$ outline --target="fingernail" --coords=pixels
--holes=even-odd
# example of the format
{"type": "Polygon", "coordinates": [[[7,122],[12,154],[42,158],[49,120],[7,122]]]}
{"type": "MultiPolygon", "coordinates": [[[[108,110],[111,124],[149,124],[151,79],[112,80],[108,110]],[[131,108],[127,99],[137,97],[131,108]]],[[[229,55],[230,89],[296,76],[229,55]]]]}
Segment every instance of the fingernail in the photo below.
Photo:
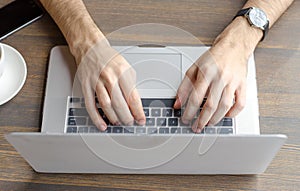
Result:
{"type": "Polygon", "coordinates": [[[105,131],[107,127],[105,126],[107,125],[101,124],[100,126],[100,130],[105,131]]]}
{"type": "Polygon", "coordinates": [[[121,123],[117,121],[117,122],[114,123],[115,126],[120,126],[121,124],[121,123]]]}
{"type": "Polygon", "coordinates": [[[193,124],[192,127],[193,132],[197,132],[197,126],[193,124]]]}
{"type": "Polygon", "coordinates": [[[202,129],[199,129],[199,128],[195,131],[198,133],[200,133],[202,129]]]}
{"type": "Polygon", "coordinates": [[[178,98],[177,98],[173,106],[174,107],[176,107],[179,103],[179,102],[178,98]]]}
{"type": "Polygon", "coordinates": [[[143,118],[142,120],[138,120],[138,124],[143,125],[145,124],[145,120],[143,118]]]}

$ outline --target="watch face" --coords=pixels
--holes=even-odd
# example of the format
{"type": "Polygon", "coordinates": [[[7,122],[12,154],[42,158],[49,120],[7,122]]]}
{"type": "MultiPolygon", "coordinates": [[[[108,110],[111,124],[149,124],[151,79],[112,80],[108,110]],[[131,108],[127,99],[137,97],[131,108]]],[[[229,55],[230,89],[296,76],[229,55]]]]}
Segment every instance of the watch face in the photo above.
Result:
{"type": "Polygon", "coordinates": [[[249,18],[253,25],[255,25],[257,27],[261,28],[265,25],[267,24],[267,17],[266,15],[261,9],[257,8],[252,8],[249,13],[249,18]]]}

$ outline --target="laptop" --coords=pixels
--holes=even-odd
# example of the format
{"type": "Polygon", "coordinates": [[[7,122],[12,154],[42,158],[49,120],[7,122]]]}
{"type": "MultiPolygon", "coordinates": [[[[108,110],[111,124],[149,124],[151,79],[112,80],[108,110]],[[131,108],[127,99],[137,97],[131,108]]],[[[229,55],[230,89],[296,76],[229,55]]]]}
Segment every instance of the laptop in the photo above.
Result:
{"type": "MultiPolygon", "coordinates": [[[[254,56],[250,57],[248,64],[247,89],[247,102],[243,111],[236,118],[225,118],[215,126],[208,126],[199,134],[192,133],[190,126],[180,123],[180,116],[183,111],[171,109],[176,94],[176,90],[184,76],[185,72],[208,48],[200,46],[168,46],[164,47],[130,46],[115,46],[114,48],[122,54],[137,72],[137,88],[140,94],[147,119],[145,126],[114,126],[107,120],[108,128],[105,132],[101,132],[94,126],[85,109],[84,100],[79,88],[73,88],[76,71],[76,64],[67,46],[56,46],[51,50],[49,62],[47,82],[44,103],[41,132],[18,132],[7,134],[6,138],[36,172],[59,173],[107,173],[130,174],[256,174],[263,173],[287,138],[282,134],[260,135],[256,77],[254,56]]],[[[105,115],[99,107],[100,113],[105,119],[105,115]]]]}

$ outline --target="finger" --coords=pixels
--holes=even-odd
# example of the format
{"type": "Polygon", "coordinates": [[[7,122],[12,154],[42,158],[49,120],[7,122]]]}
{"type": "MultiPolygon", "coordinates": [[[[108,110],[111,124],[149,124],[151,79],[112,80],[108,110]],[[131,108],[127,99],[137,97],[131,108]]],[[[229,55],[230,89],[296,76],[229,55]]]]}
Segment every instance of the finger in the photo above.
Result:
{"type": "Polygon", "coordinates": [[[214,82],[211,84],[210,91],[207,97],[207,99],[199,116],[197,120],[197,124],[196,122],[192,125],[192,129],[196,132],[198,133],[201,132],[201,131],[209,121],[216,110],[222,94],[223,88],[224,90],[224,85],[221,80],[217,82],[214,82]]]}
{"type": "Polygon", "coordinates": [[[203,101],[205,95],[207,91],[209,85],[207,81],[204,79],[200,82],[196,82],[195,86],[192,91],[189,98],[186,108],[182,117],[182,122],[186,124],[187,124],[193,119],[200,107],[203,101]]]}
{"type": "Polygon", "coordinates": [[[113,108],[112,107],[111,100],[108,93],[106,89],[101,81],[98,81],[97,85],[96,86],[96,92],[99,103],[100,106],[104,113],[111,123],[117,125],[115,124],[120,124],[119,121],[119,120],[113,108]]]}
{"type": "Polygon", "coordinates": [[[85,105],[88,113],[91,119],[95,125],[99,130],[104,131],[107,127],[107,126],[105,122],[100,115],[96,106],[94,94],[94,91],[88,86],[90,85],[82,85],[83,93],[85,100],[85,105]]]}
{"type": "Polygon", "coordinates": [[[234,117],[239,113],[242,111],[245,106],[246,102],[246,84],[243,84],[236,90],[235,95],[235,102],[231,109],[230,109],[226,115],[226,116],[230,117],[234,117]]]}
{"type": "Polygon", "coordinates": [[[227,85],[224,89],[222,96],[218,105],[218,107],[216,111],[211,118],[209,122],[209,125],[214,125],[218,123],[225,115],[225,114],[229,111],[233,104],[234,94],[234,90],[231,86],[227,85]]]}
{"type": "Polygon", "coordinates": [[[134,118],[140,125],[144,125],[146,120],[142,104],[141,99],[137,90],[135,87],[136,75],[135,71],[130,67],[127,71],[123,73],[120,79],[119,84],[125,99],[134,118]]]}
{"type": "Polygon", "coordinates": [[[195,64],[191,66],[191,67],[186,73],[183,80],[182,81],[177,91],[176,100],[174,104],[174,108],[177,109],[181,108],[186,102],[189,96],[189,95],[193,88],[193,84],[195,81],[197,73],[196,70],[197,70],[197,66],[195,64]]]}
{"type": "Polygon", "coordinates": [[[138,123],[140,125],[144,125],[146,121],[146,119],[143,108],[142,104],[141,99],[138,92],[136,88],[134,88],[134,89],[129,96],[129,98],[127,98],[127,102],[129,106],[131,112],[134,118],[138,123]]]}
{"type": "Polygon", "coordinates": [[[111,92],[111,95],[110,95],[113,108],[118,117],[121,122],[122,123],[126,125],[132,125],[134,120],[133,116],[132,116],[126,101],[119,86],[119,84],[115,84],[111,92]]]}

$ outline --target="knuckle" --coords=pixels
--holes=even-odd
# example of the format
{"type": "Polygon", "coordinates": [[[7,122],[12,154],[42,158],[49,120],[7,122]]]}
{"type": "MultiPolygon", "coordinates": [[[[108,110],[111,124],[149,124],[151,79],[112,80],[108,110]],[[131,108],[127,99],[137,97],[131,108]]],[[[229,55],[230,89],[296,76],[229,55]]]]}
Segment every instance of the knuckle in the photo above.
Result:
{"type": "Polygon", "coordinates": [[[138,106],[140,102],[140,98],[139,95],[133,92],[131,93],[130,94],[128,98],[128,104],[132,106],[138,106]]]}
{"type": "Polygon", "coordinates": [[[241,100],[236,103],[236,107],[239,111],[244,109],[245,105],[246,105],[245,100],[241,100]]]}
{"type": "Polygon", "coordinates": [[[194,106],[200,106],[200,99],[198,95],[196,94],[195,94],[191,96],[189,102],[190,100],[190,104],[194,106]]]}
{"type": "Polygon", "coordinates": [[[188,76],[186,77],[191,78],[193,76],[194,72],[193,70],[189,69],[188,69],[185,74],[185,76],[188,76]]]}
{"type": "Polygon", "coordinates": [[[121,76],[128,73],[130,75],[132,74],[132,70],[129,68],[131,68],[129,64],[123,62],[119,62],[119,63],[118,65],[114,67],[115,71],[118,76],[121,76]]]}
{"type": "Polygon", "coordinates": [[[201,87],[196,87],[198,86],[192,88],[194,88],[193,94],[192,92],[191,96],[191,100],[195,105],[199,106],[201,105],[203,100],[203,96],[205,93],[205,89],[201,87]]]}
{"type": "Polygon", "coordinates": [[[217,107],[217,106],[214,102],[214,100],[213,102],[211,98],[210,100],[207,100],[205,104],[205,109],[209,110],[210,111],[215,111],[217,107]]]}
{"type": "Polygon", "coordinates": [[[212,73],[213,67],[210,66],[206,64],[202,64],[204,65],[199,66],[198,79],[199,77],[204,78],[202,77],[212,73]]]}
{"type": "Polygon", "coordinates": [[[111,101],[108,99],[102,99],[104,98],[100,99],[98,97],[99,103],[99,104],[103,109],[107,109],[111,107],[111,101]]]}
{"type": "Polygon", "coordinates": [[[106,67],[106,68],[102,70],[100,74],[100,78],[107,84],[111,84],[110,85],[115,83],[116,81],[116,79],[114,73],[110,67],[106,67]]]}
{"type": "Polygon", "coordinates": [[[220,107],[224,109],[225,110],[229,110],[227,109],[231,108],[232,105],[233,104],[227,101],[224,101],[224,100],[220,102],[220,107]]]}

